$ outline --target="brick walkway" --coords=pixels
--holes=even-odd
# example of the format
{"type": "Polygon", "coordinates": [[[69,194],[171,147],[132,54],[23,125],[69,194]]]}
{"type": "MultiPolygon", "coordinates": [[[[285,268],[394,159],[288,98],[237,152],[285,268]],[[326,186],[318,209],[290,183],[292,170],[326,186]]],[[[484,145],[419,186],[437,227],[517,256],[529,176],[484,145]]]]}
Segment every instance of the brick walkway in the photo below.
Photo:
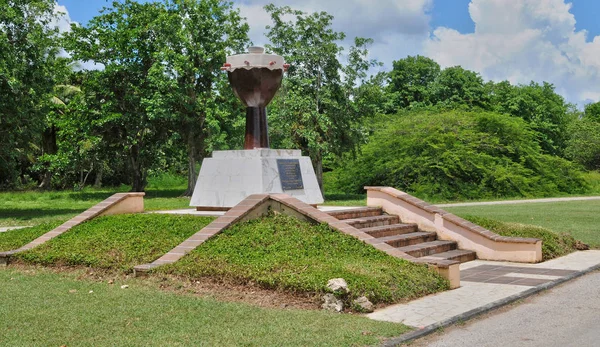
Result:
{"type": "Polygon", "coordinates": [[[368,317],[377,320],[401,323],[418,328],[440,323],[473,310],[490,305],[496,302],[563,278],[578,272],[584,271],[600,264],[600,250],[591,250],[573,253],[563,257],[537,264],[529,264],[483,261],[477,260],[461,264],[461,287],[456,289],[421,298],[405,304],[394,305],[377,311],[368,315],[368,317]]]}

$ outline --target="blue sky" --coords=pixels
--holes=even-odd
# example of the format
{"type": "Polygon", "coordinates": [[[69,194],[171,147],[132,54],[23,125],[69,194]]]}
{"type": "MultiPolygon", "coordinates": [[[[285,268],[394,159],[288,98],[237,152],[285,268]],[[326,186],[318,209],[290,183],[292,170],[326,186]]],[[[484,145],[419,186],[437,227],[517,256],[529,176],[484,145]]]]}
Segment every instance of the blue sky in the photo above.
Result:
{"type": "MultiPolygon", "coordinates": [[[[468,5],[472,0],[435,0],[429,12],[431,19],[431,27],[437,27],[441,26],[453,28],[462,33],[469,33],[474,31],[474,23],[469,16],[468,5]]],[[[600,34],[600,20],[597,19],[600,14],[600,1],[596,0],[570,0],[573,5],[571,11],[575,16],[577,22],[576,26],[577,30],[585,29],[595,36],[600,34]]],[[[110,6],[111,1],[103,0],[58,0],[59,5],[64,5],[68,10],[72,20],[82,23],[86,23],[90,19],[99,13],[100,9],[105,6],[110,6]]],[[[149,0],[140,0],[140,2],[145,2],[149,0]]]]}
{"type": "MultiPolygon", "coordinates": [[[[371,37],[376,41],[371,48],[371,55],[384,63],[384,68],[390,70],[392,61],[411,55],[422,54],[435,60],[443,67],[459,65],[479,73],[486,79],[497,80],[508,80],[513,83],[523,83],[549,81],[568,100],[580,105],[592,101],[600,101],[600,11],[600,1],[596,0],[376,0],[369,1],[357,0],[234,0],[235,4],[247,18],[251,27],[250,36],[255,44],[265,44],[264,26],[269,23],[269,18],[262,8],[266,4],[272,2],[278,5],[286,5],[306,11],[327,11],[335,16],[334,29],[346,32],[350,40],[355,36],[371,37]]],[[[84,24],[112,1],[102,0],[56,0],[67,10],[70,20],[84,24]]]]}

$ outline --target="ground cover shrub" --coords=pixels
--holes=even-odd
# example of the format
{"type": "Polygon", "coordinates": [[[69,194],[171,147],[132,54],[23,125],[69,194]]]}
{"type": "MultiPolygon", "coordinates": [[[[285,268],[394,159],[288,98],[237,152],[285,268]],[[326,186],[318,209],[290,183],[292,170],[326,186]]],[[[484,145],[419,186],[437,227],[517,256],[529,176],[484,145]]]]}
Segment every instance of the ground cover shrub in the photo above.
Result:
{"type": "Polygon", "coordinates": [[[586,183],[576,165],[558,157],[543,154],[536,139],[537,134],[521,118],[486,112],[465,112],[456,110],[443,113],[411,112],[401,114],[385,119],[379,123],[369,141],[362,149],[362,153],[354,160],[348,160],[345,165],[333,172],[337,177],[328,179],[335,187],[327,187],[332,190],[356,193],[362,192],[364,186],[391,186],[431,201],[450,200],[488,199],[508,197],[554,196],[561,194],[580,194],[586,192],[586,183]]]}
{"type": "Polygon", "coordinates": [[[128,214],[100,217],[74,227],[67,232],[29,251],[18,254],[17,258],[29,263],[58,266],[87,266],[97,268],[131,271],[133,266],[150,262],[161,256],[210,223],[214,219],[209,217],[184,216],[155,214],[128,214]]]}
{"type": "Polygon", "coordinates": [[[374,303],[384,302],[389,303],[434,293],[448,288],[448,282],[423,265],[416,264],[390,256],[352,237],[333,230],[326,225],[314,225],[289,216],[272,214],[266,217],[233,226],[193,251],[176,263],[156,269],[158,273],[168,273],[196,279],[207,277],[219,280],[225,279],[241,283],[255,283],[266,288],[279,289],[305,293],[326,293],[326,285],[329,279],[342,277],[347,281],[353,297],[365,295],[374,303]]]}
{"type": "Polygon", "coordinates": [[[546,228],[534,225],[515,223],[508,223],[488,218],[472,216],[466,216],[465,218],[476,224],[481,226],[502,236],[513,237],[537,238],[542,240],[542,255],[544,261],[566,255],[577,250],[577,240],[572,236],[566,233],[556,233],[546,228]]]}
{"type": "Polygon", "coordinates": [[[19,248],[32,241],[38,237],[53,229],[62,224],[62,221],[53,221],[51,222],[43,223],[34,227],[13,230],[6,232],[0,233],[0,251],[6,251],[13,250],[19,248]]]}
{"type": "Polygon", "coordinates": [[[584,174],[584,177],[586,181],[589,188],[588,189],[587,193],[591,195],[600,195],[600,171],[589,171],[584,174]]]}

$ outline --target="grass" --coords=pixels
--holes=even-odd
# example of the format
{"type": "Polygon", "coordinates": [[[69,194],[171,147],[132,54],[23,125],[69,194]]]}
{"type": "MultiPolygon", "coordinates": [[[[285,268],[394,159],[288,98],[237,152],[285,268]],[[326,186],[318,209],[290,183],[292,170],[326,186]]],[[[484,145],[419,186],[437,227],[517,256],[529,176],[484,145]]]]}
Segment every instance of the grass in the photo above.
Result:
{"type": "Polygon", "coordinates": [[[121,283],[111,284],[77,280],[69,273],[56,274],[42,269],[26,270],[0,269],[0,317],[0,345],[7,346],[37,345],[58,346],[191,346],[306,346],[379,345],[383,338],[397,336],[410,330],[405,325],[374,321],[360,316],[335,314],[319,311],[259,308],[240,303],[227,303],[192,296],[169,293],[146,287],[136,279],[128,281],[129,289],[120,289],[121,283]]]}
{"type": "MultiPolygon", "coordinates": [[[[211,222],[214,218],[206,217],[148,214],[137,214],[133,215],[121,215],[101,217],[78,225],[62,235],[26,252],[18,254],[17,258],[26,262],[44,265],[73,266],[85,266],[103,269],[114,269],[122,271],[131,271],[133,266],[150,262],[161,256],[198,231],[211,222]]],[[[9,232],[6,238],[14,237],[19,238],[20,230],[9,232]]]]}
{"type": "Polygon", "coordinates": [[[324,199],[325,201],[323,205],[330,206],[366,206],[367,199],[366,194],[356,194],[334,193],[325,193],[324,199]]]}
{"type": "Polygon", "coordinates": [[[514,237],[537,238],[542,240],[542,257],[544,261],[563,256],[572,252],[576,251],[576,245],[577,241],[570,235],[566,233],[556,233],[548,229],[539,226],[516,223],[507,223],[487,218],[471,216],[466,216],[465,218],[502,236],[514,237]]]}
{"type": "Polygon", "coordinates": [[[417,297],[447,289],[449,283],[423,265],[419,265],[400,259],[392,257],[352,237],[332,230],[326,225],[313,225],[285,215],[270,215],[270,216],[236,225],[203,244],[176,263],[156,269],[161,273],[168,273],[195,279],[199,279],[203,277],[224,278],[241,283],[255,283],[267,288],[282,289],[296,292],[321,293],[326,291],[326,285],[329,279],[341,277],[347,281],[353,297],[365,295],[374,303],[390,303],[417,297]]]}
{"type": "Polygon", "coordinates": [[[515,204],[459,207],[447,207],[443,209],[463,217],[468,216],[482,217],[510,223],[532,224],[547,228],[557,233],[568,233],[576,239],[585,243],[594,248],[600,248],[600,231],[598,227],[598,218],[600,211],[600,200],[590,200],[586,201],[573,201],[542,203],[515,204]]]}
{"type": "MultiPolygon", "coordinates": [[[[112,190],[106,189],[97,190],[91,189],[86,189],[78,192],[72,191],[52,191],[44,192],[36,191],[14,192],[0,192],[0,226],[28,226],[60,220],[68,220],[115,193],[125,191],[124,189],[116,189],[112,190]]],[[[189,208],[189,198],[181,197],[183,190],[173,189],[165,189],[161,190],[148,190],[144,201],[146,210],[176,209],[189,208]]]]}

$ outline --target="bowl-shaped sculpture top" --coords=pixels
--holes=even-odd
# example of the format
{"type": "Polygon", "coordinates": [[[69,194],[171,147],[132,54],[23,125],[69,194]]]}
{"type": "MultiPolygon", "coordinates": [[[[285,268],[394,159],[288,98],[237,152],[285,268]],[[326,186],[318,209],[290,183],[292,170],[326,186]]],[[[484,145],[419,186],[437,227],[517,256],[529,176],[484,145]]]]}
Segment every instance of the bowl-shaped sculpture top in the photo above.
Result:
{"type": "Polygon", "coordinates": [[[248,107],[264,107],[270,103],[281,85],[283,73],[287,68],[282,56],[268,54],[264,54],[264,49],[260,47],[249,47],[249,53],[231,56],[227,57],[227,61],[223,68],[228,72],[229,81],[236,95],[248,107]]]}
{"type": "Polygon", "coordinates": [[[266,107],[271,101],[280,87],[283,76],[283,70],[271,70],[267,68],[257,68],[247,69],[241,68],[227,73],[229,81],[237,97],[248,107],[266,107]]]}

